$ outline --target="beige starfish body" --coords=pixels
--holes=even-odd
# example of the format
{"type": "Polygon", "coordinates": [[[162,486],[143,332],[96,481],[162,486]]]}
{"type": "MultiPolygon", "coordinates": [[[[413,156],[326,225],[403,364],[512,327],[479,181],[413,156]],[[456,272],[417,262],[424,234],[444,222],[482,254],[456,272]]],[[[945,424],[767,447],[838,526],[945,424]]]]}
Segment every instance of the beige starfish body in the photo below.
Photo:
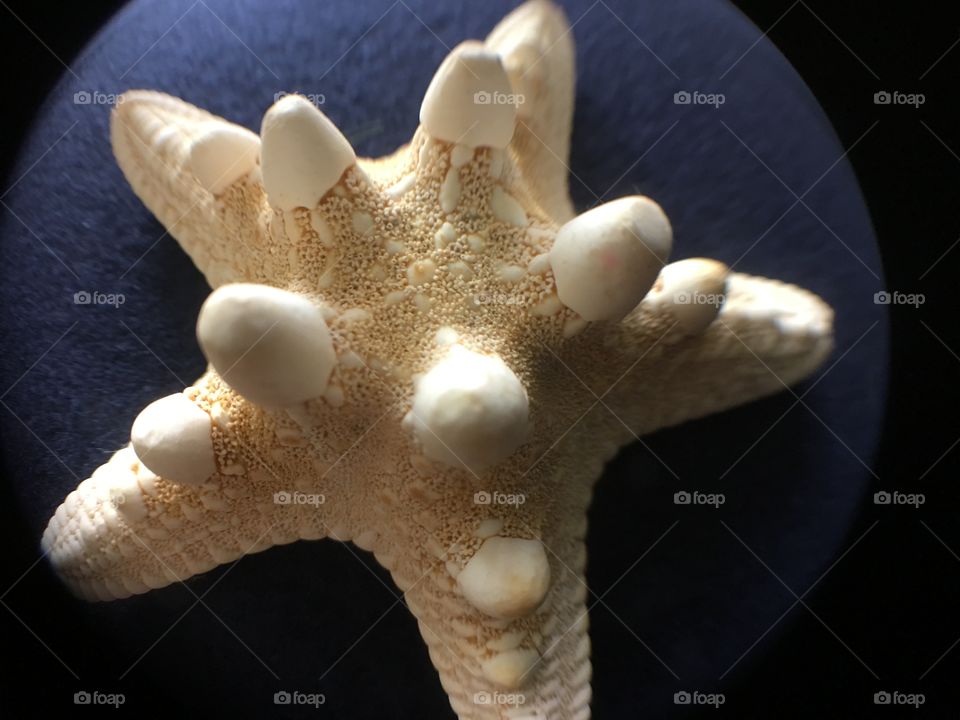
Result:
{"type": "Polygon", "coordinates": [[[590,694],[585,569],[586,508],[605,461],[636,436],[750,401],[808,376],[830,352],[832,312],[819,298],[795,286],[729,271],[720,263],[697,259],[664,265],[672,237],[663,212],[648,198],[623,198],[575,217],[566,181],[573,99],[573,50],[564,14],[549,2],[532,0],[505,18],[484,43],[465,43],[452,51],[426,93],[418,130],[410,143],[382,160],[358,159],[334,126],[302,97],[288,96],[268,110],[260,137],[165,94],[129,91],[112,114],[112,141],[117,160],[136,193],[182,245],[215,289],[198,320],[198,337],[211,367],[192,387],[148,406],[133,425],[132,441],[69,495],[50,521],[42,544],[71,590],[94,601],[121,598],[176,582],[253,552],[300,539],[352,540],[389,570],[417,619],[453,708],[461,718],[588,718],[590,694]]]}

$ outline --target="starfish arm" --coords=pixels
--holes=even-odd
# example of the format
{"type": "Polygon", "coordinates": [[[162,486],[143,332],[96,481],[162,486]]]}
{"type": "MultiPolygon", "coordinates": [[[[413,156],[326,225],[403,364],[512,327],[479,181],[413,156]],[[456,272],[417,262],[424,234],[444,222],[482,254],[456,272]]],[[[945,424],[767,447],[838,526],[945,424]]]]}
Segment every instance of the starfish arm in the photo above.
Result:
{"type": "Polygon", "coordinates": [[[213,287],[232,281],[258,278],[265,257],[269,215],[259,177],[259,138],[252,132],[174,97],[159,92],[136,90],[123,94],[111,116],[111,139],[117,162],[135,193],[185,250],[213,287]]]}
{"type": "MultiPolygon", "coordinates": [[[[292,496],[313,481],[286,470],[297,465],[303,442],[295,423],[285,416],[265,412],[239,398],[211,371],[176,399],[186,398],[209,418],[214,471],[202,482],[179,483],[151,471],[137,455],[131,444],[120,450],[70,493],[54,514],[42,538],[42,546],[56,570],[75,594],[93,601],[121,598],[178,582],[248,554],[304,538],[318,538],[326,536],[325,514],[316,504],[297,504],[292,496]]],[[[151,465],[157,459],[148,454],[151,465]]]]}
{"type": "Polygon", "coordinates": [[[555,720],[589,717],[591,667],[585,580],[587,508],[593,482],[602,470],[602,458],[593,456],[572,438],[547,452],[545,443],[526,449],[519,461],[530,472],[504,471],[483,477],[483,488],[502,488],[499,495],[482,490],[462,476],[405,470],[398,496],[388,491],[389,505],[376,511],[391,522],[377,524],[380,530],[366,546],[390,572],[415,618],[452,707],[460,719],[495,720],[505,717],[548,717],[555,720]],[[530,563],[545,570],[536,583],[527,571],[530,563]],[[504,504],[502,499],[523,497],[522,503],[504,504]]]}
{"type": "Polygon", "coordinates": [[[559,720],[587,717],[591,693],[586,587],[580,570],[575,576],[560,562],[574,562],[572,556],[586,556],[582,540],[564,540],[560,550],[566,558],[557,557],[555,567],[568,575],[553,586],[541,612],[533,617],[508,623],[484,617],[464,602],[443,564],[430,557],[438,565],[403,595],[418,621],[418,625],[451,706],[461,720],[492,720],[502,718],[505,710],[519,707],[526,717],[547,717],[559,720]]]}
{"type": "Polygon", "coordinates": [[[522,175],[530,180],[530,191],[536,203],[559,223],[569,220],[575,213],[568,191],[568,170],[573,113],[575,73],[573,40],[570,26],[562,9],[549,0],[530,0],[505,17],[486,38],[486,45],[500,54],[518,102],[517,122],[510,150],[522,175]]]}
{"type": "Polygon", "coordinates": [[[647,299],[619,324],[585,332],[566,354],[572,371],[584,379],[598,398],[613,412],[594,415],[625,444],[638,436],[733,407],[784,390],[812,374],[824,361],[833,348],[833,310],[816,295],[796,286],[761,277],[732,272],[727,279],[726,299],[718,315],[703,332],[691,336],[679,331],[679,325],[670,313],[655,309],[647,299]]]}

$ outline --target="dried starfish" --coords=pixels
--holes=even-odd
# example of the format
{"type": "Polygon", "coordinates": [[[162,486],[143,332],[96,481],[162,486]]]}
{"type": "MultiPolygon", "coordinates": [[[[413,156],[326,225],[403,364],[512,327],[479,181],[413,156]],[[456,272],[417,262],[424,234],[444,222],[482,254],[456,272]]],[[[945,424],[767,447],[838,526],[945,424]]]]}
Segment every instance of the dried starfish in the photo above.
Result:
{"type": "Polygon", "coordinates": [[[587,504],[604,463],[634,437],[770,394],[810,374],[831,350],[832,310],[813,294],[776,281],[732,272],[716,260],[692,259],[666,264],[673,233],[659,205],[644,197],[623,198],[574,216],[566,179],[573,105],[573,47],[564,13],[546,0],[532,0],[506,17],[484,43],[464,42],[443,61],[425,96],[412,142],[380,160],[360,159],[334,125],[302,96],[286,96],[266,111],[259,136],[165,94],[131,90],[112,113],[114,155],[135,192],[184,247],[214,289],[198,317],[198,339],[211,366],[193,386],[149,405],[132,424],[131,442],[70,493],[49,522],[42,545],[71,590],[88,599],[112,600],[164,586],[277,544],[329,537],[371,550],[406,595],[453,708],[461,718],[588,718],[591,689],[584,572],[587,504]]]}

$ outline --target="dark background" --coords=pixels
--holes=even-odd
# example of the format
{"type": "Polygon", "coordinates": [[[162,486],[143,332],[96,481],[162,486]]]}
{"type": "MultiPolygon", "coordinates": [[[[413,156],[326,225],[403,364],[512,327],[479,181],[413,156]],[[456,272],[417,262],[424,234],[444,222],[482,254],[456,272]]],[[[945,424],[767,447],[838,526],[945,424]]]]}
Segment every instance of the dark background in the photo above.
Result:
{"type": "MultiPolygon", "coordinates": [[[[956,381],[960,367],[955,276],[960,256],[960,127],[957,113],[960,71],[960,20],[930,3],[876,5],[816,1],[744,0],[735,3],[785,54],[818,98],[846,149],[879,117],[881,123],[849,156],[861,184],[879,238],[888,288],[926,295],[923,307],[891,306],[892,380],[882,451],[871,465],[884,484],[927,495],[922,509],[887,512],[867,540],[869,552],[853,553],[805,599],[841,638],[849,638],[890,689],[927,694],[927,705],[913,714],[932,717],[960,717],[960,692],[955,681],[960,671],[960,556],[960,497],[955,484],[960,435],[956,381]],[[926,95],[921,108],[880,108],[865,100],[881,89],[926,95]]],[[[769,662],[738,677],[738,715],[762,717],[773,707],[780,716],[858,717],[864,715],[863,695],[874,682],[811,613],[796,611],[791,629],[769,656],[769,662]]],[[[64,68],[122,2],[53,3],[0,0],[0,49],[5,55],[3,82],[4,176],[36,109],[64,68]]],[[[42,692],[44,677],[63,671],[31,631],[0,607],[0,699],[27,686],[42,692]]],[[[9,588],[37,558],[37,549],[4,485],[0,490],[0,529],[6,550],[0,573],[0,587],[9,588]]],[[[17,591],[40,599],[51,581],[46,572],[30,572],[17,591]]],[[[851,533],[857,537],[880,517],[879,509],[869,506],[851,533]]],[[[893,708],[870,708],[879,717],[907,712],[893,708]]]]}

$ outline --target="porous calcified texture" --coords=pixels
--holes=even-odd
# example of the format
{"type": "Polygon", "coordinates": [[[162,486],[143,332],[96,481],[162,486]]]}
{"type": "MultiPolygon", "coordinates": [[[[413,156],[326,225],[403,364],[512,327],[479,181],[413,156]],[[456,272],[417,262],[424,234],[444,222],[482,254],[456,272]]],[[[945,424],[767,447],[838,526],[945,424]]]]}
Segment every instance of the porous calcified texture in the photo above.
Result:
{"type": "MultiPolygon", "coordinates": [[[[265,178],[247,151],[257,144],[246,139],[236,164],[229,161],[230,143],[195,139],[235,135],[229,123],[169,96],[147,91],[129,91],[113,113],[111,133],[117,160],[134,190],[188,252],[214,288],[238,282],[268,285],[294,294],[321,311],[311,325],[329,334],[335,361],[302,403],[286,391],[279,407],[257,404],[238,393],[276,379],[276,368],[247,362],[235,390],[212,368],[182,395],[209,418],[214,471],[206,480],[190,483],[153,474],[130,446],[121,450],[65,499],[49,523],[42,543],[56,569],[75,593],[94,600],[120,598],[158,588],[276,544],[329,537],[369,549],[393,575],[419,625],[452,706],[461,718],[546,718],[562,720],[589,718],[590,672],[585,565],[586,508],[605,461],[636,436],[773,393],[813,372],[831,349],[832,311],[818,298],[800,288],[715,267],[709,272],[667,271],[623,321],[589,322],[561,302],[549,260],[553,239],[573,213],[562,168],[568,157],[573,91],[573,53],[563,12],[544,0],[532,0],[506,18],[482,47],[468,46],[496,92],[508,86],[525,101],[513,109],[515,130],[505,149],[475,143],[501,142],[505,133],[470,133],[470,144],[431,137],[425,127],[461,127],[471,108],[445,118],[443,103],[424,104],[422,124],[409,144],[384,159],[350,162],[329,189],[332,173],[278,165],[265,178]],[[494,359],[526,392],[529,434],[515,451],[486,468],[429,458],[421,445],[430,423],[402,422],[414,405],[415,389],[455,346],[494,359]],[[719,296],[723,306],[690,313],[681,294],[719,296]],[[286,208],[291,198],[320,194],[315,206],[286,208]]],[[[342,137],[301,102],[296,132],[309,143],[342,143],[342,137]]],[[[152,452],[168,459],[175,432],[146,429],[152,452]]],[[[604,289],[586,286],[574,295],[602,309],[604,289]]],[[[313,148],[317,157],[350,158],[342,144],[313,148]]],[[[501,422],[498,412],[477,412],[478,434],[501,422]]],[[[282,127],[268,124],[278,148],[290,149],[282,127]]],[[[268,322],[257,342],[277,343],[268,322]]],[[[460,90],[439,87],[441,97],[460,90]]]]}

